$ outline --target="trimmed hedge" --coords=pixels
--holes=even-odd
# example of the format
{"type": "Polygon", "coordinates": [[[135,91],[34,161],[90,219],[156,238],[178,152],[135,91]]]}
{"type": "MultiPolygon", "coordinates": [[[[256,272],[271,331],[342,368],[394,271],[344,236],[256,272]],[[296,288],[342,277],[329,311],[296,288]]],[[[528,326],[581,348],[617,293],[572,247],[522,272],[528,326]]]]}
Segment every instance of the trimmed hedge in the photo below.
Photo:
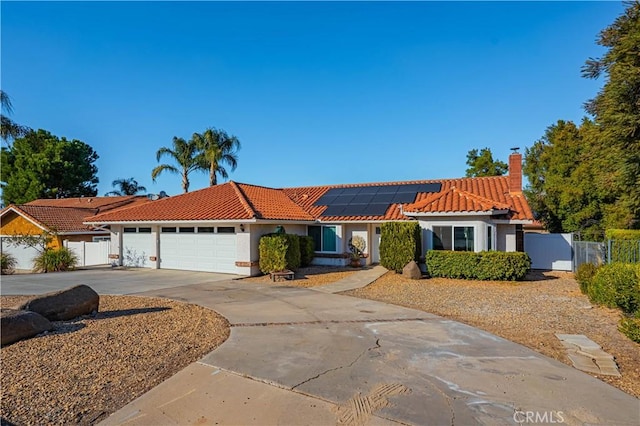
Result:
{"type": "Polygon", "coordinates": [[[418,261],[421,250],[421,228],[417,222],[414,221],[410,222],[389,222],[381,224],[381,240],[379,249],[380,255],[380,263],[383,267],[396,272],[401,272],[405,265],[413,260],[418,261]]]}
{"type": "Polygon", "coordinates": [[[487,251],[478,253],[474,252],[462,252],[439,250],[429,250],[426,255],[427,270],[430,276],[437,277],[464,279],[491,280],[523,280],[530,269],[531,261],[528,254],[520,252],[507,252],[487,251]]]}
{"type": "Polygon", "coordinates": [[[597,272],[598,268],[594,264],[590,263],[584,263],[579,266],[575,274],[575,278],[579,284],[581,292],[584,294],[588,294],[588,289],[593,278],[597,272]]]}
{"type": "Polygon", "coordinates": [[[259,262],[260,269],[264,274],[288,269],[295,270],[300,266],[301,257],[299,237],[293,234],[268,234],[260,237],[259,248],[260,257],[259,262]]]}
{"type": "Polygon", "coordinates": [[[300,256],[300,262],[301,266],[305,267],[310,265],[314,257],[314,239],[309,236],[299,236],[300,256]]]}
{"type": "Polygon", "coordinates": [[[612,263],[599,268],[587,287],[587,294],[591,302],[613,308],[619,307],[622,311],[628,314],[635,314],[640,308],[640,266],[631,264],[619,263],[612,263]]]}

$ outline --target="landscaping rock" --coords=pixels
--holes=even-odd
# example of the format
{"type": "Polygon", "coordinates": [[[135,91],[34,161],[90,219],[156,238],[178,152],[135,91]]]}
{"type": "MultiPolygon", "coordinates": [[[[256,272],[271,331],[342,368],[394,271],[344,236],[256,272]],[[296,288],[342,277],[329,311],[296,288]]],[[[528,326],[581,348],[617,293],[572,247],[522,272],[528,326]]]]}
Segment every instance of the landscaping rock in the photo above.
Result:
{"type": "Polygon", "coordinates": [[[422,277],[422,273],[418,265],[415,261],[410,261],[403,269],[402,275],[407,278],[415,280],[421,279],[422,277]]]}
{"type": "Polygon", "coordinates": [[[98,311],[99,303],[99,295],[92,289],[85,285],[79,285],[61,291],[49,293],[31,298],[26,302],[19,306],[18,309],[27,310],[38,313],[51,321],[69,320],[80,316],[90,314],[98,311]]]}
{"type": "Polygon", "coordinates": [[[50,331],[53,327],[50,321],[41,315],[35,312],[14,309],[0,308],[1,336],[1,345],[9,344],[24,339],[32,337],[45,331],[50,331]]]}

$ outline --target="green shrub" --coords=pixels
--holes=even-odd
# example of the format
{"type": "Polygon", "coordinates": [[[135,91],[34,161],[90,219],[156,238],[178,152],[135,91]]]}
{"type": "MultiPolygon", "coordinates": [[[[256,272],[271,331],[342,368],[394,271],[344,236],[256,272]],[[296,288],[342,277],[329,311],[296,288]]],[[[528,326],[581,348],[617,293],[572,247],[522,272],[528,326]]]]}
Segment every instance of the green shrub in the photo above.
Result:
{"type": "Polygon", "coordinates": [[[14,256],[8,253],[2,253],[0,257],[0,273],[4,275],[7,274],[11,274],[15,272],[15,266],[17,265],[17,261],[14,256]]]}
{"type": "Polygon", "coordinates": [[[575,274],[575,277],[580,287],[581,292],[584,294],[588,294],[588,289],[590,285],[591,281],[595,275],[598,269],[598,267],[591,263],[582,263],[578,268],[575,274]]]}
{"type": "Polygon", "coordinates": [[[640,344],[640,318],[631,318],[625,317],[620,320],[618,328],[619,330],[633,341],[640,344]]]}
{"type": "Polygon", "coordinates": [[[421,249],[421,228],[417,222],[413,221],[409,222],[389,222],[381,224],[381,240],[379,249],[380,255],[380,264],[391,271],[401,272],[405,265],[413,260],[418,261],[421,249]]]}
{"type": "Polygon", "coordinates": [[[530,270],[531,262],[529,257],[526,253],[518,252],[499,252],[493,251],[476,253],[472,252],[460,252],[440,250],[429,250],[426,256],[426,264],[429,275],[433,277],[439,277],[463,279],[494,280],[522,280],[530,270]]]}
{"type": "Polygon", "coordinates": [[[608,229],[605,234],[607,239],[620,240],[640,240],[640,229],[608,229]]]}
{"type": "Polygon", "coordinates": [[[618,307],[627,313],[632,314],[636,312],[640,307],[640,266],[631,264],[617,263],[613,263],[600,267],[591,281],[588,290],[588,296],[592,302],[612,308],[618,307]]]}
{"type": "Polygon", "coordinates": [[[300,262],[301,266],[305,267],[311,265],[314,257],[314,241],[312,237],[308,236],[299,236],[300,254],[300,262]]]}
{"type": "Polygon", "coordinates": [[[47,249],[40,253],[34,260],[34,272],[52,272],[74,270],[78,262],[76,255],[72,251],[65,247],[61,247],[57,249],[47,249]]]}
{"type": "Polygon", "coordinates": [[[264,273],[269,273],[286,269],[296,270],[300,265],[301,256],[299,239],[297,235],[280,233],[278,234],[270,234],[262,236],[259,243],[259,251],[260,255],[259,264],[260,270],[264,273]]]}

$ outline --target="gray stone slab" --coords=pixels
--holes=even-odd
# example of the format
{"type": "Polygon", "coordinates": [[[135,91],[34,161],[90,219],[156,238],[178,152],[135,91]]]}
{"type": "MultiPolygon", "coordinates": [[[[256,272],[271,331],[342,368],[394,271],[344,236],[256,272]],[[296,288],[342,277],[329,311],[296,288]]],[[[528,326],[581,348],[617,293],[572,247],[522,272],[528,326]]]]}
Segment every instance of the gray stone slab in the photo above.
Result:
{"type": "Polygon", "coordinates": [[[370,284],[389,271],[381,266],[378,265],[362,270],[334,283],[321,286],[313,287],[310,289],[317,291],[327,293],[338,293],[364,287],[370,284]]]}
{"type": "Polygon", "coordinates": [[[598,344],[587,337],[583,335],[576,335],[556,334],[567,351],[567,355],[572,362],[574,367],[580,370],[594,374],[614,376],[621,377],[613,356],[602,350],[598,344]]]}

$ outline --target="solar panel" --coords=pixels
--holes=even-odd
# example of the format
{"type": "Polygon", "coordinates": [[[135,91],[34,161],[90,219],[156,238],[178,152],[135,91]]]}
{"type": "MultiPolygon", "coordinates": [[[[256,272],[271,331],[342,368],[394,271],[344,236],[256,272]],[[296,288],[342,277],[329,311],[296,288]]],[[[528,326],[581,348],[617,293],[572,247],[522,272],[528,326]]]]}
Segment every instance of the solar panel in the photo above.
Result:
{"type": "Polygon", "coordinates": [[[333,188],[329,190],[315,202],[313,206],[327,206],[322,216],[381,216],[385,214],[390,205],[398,203],[410,203],[414,202],[418,193],[427,192],[435,193],[441,191],[441,183],[416,184],[369,185],[343,188],[333,188]]]}
{"type": "Polygon", "coordinates": [[[373,194],[359,194],[354,197],[354,198],[351,203],[354,204],[369,204],[373,199],[375,195],[373,194]]]}

